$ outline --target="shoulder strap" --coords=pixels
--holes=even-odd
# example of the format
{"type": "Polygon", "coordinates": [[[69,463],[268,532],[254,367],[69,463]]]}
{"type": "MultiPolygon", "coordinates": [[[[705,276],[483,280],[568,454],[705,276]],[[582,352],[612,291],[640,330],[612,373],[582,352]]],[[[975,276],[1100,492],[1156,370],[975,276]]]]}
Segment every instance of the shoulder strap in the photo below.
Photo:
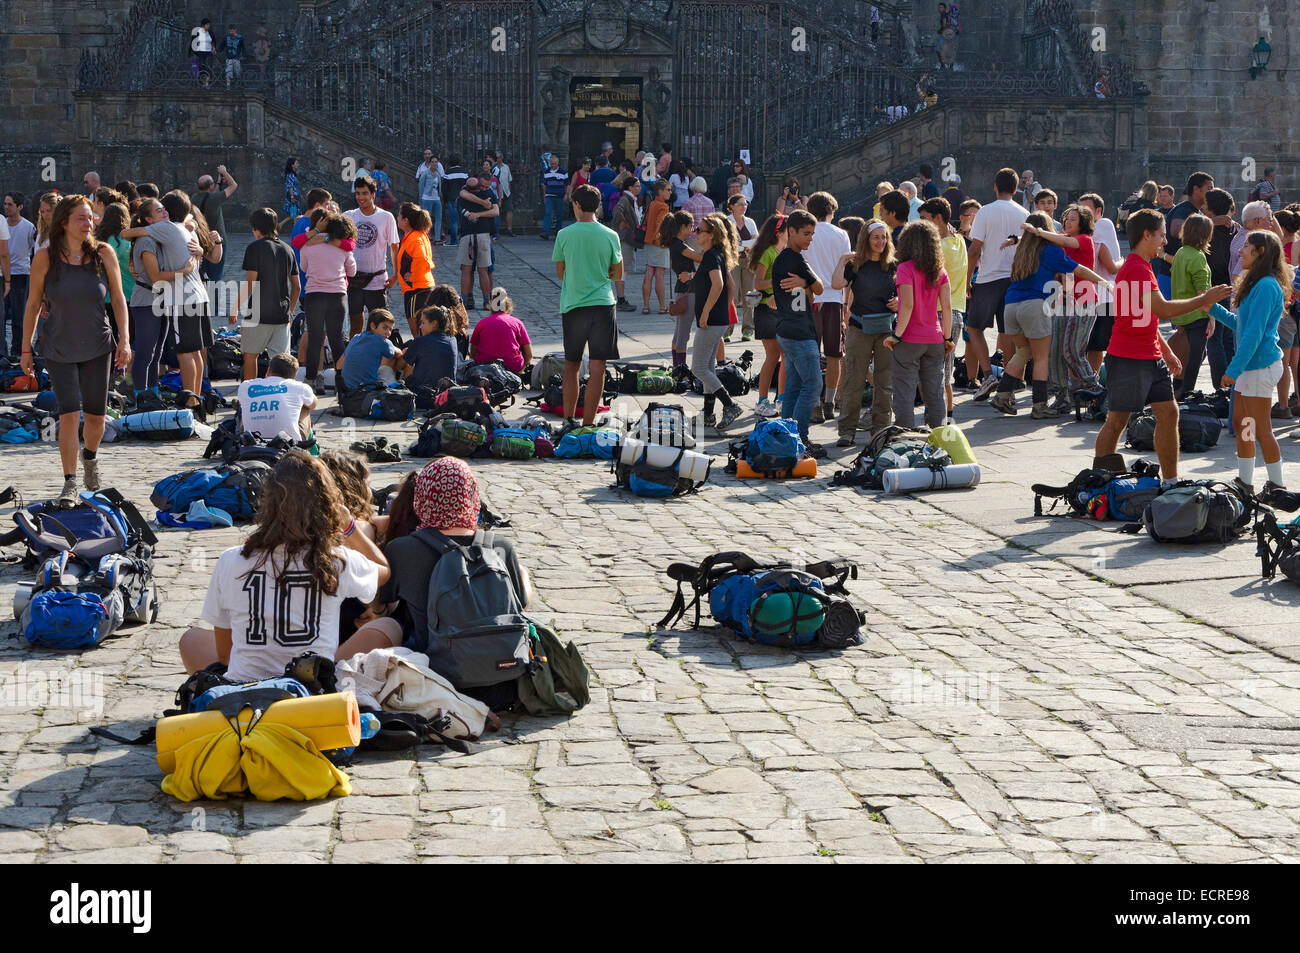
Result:
{"type": "Polygon", "coordinates": [[[412,533],[411,537],[441,556],[456,549],[464,549],[459,544],[437,530],[430,528],[423,528],[412,533]]]}

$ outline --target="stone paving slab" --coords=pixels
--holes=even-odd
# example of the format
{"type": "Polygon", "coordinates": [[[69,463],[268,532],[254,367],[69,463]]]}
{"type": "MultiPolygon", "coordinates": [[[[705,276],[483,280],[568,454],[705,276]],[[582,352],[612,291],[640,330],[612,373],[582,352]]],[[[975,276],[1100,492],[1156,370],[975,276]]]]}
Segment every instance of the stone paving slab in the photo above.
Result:
{"type": "MultiPolygon", "coordinates": [[[[986,469],[980,488],[899,498],[827,487],[824,477],[853,454],[835,450],[816,481],[742,482],[717,470],[701,494],[648,502],[611,490],[606,465],[590,461],[472,461],[490,506],[513,519],[512,535],[538,582],[538,613],[579,644],[593,674],[592,704],[569,719],[514,718],[473,757],[432,748],[355,760],[352,796],[308,804],[231,801],[181,804],[161,794],[150,750],[123,748],[86,733],[89,722],[139,729],[166,706],[182,675],[175,642],[198,615],[215,556],[242,537],[240,529],[165,533],[159,549],[160,619],[75,657],[38,652],[13,639],[0,639],[0,676],[30,687],[35,672],[75,673],[99,688],[91,711],[11,696],[0,712],[0,859],[115,863],[787,861],[834,863],[1272,862],[1300,857],[1300,640],[1278,621],[1295,590],[1252,580],[1251,546],[1161,548],[1140,537],[1114,537],[1102,526],[1032,517],[1031,482],[1062,482],[1088,462],[1093,425],[1003,419],[963,399],[957,413],[986,469]],[[849,589],[869,614],[866,645],[841,653],[796,653],[746,644],[713,628],[657,630],[673,590],[662,568],[727,547],[775,556],[852,556],[863,569],[849,589]]],[[[518,238],[497,244],[498,281],[509,289],[540,353],[558,347],[557,285],[545,242],[518,238]]],[[[196,462],[203,446],[190,443],[108,447],[102,456],[104,477],[143,505],[156,478],[196,462]]],[[[4,479],[32,499],[58,491],[53,447],[0,450],[4,479]]],[[[664,360],[671,330],[665,317],[620,315],[621,345],[627,358],[664,360]]],[[[412,425],[344,423],[321,413],[317,422],[323,445],[337,448],[368,433],[413,437],[412,425]]],[[[1224,472],[1230,443],[1192,463],[1197,472],[1224,472]]],[[[374,466],[376,484],[390,482],[421,461],[374,466]]],[[[20,574],[0,569],[0,604],[7,604],[20,574]]],[[[451,274],[451,250],[438,249],[442,278],[451,274]]],[[[709,439],[705,449],[721,456],[726,441],[709,439]]]]}

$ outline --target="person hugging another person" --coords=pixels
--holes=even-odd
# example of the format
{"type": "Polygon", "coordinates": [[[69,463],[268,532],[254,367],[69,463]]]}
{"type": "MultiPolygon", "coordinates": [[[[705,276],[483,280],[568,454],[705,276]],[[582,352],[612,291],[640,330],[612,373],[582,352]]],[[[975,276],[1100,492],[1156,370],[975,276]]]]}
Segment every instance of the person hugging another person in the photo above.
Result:
{"type": "Polygon", "coordinates": [[[533,355],[530,338],[523,322],[513,315],[513,303],[503,287],[495,287],[490,297],[491,313],[477,322],[470,337],[470,357],[476,364],[500,360],[507,370],[519,375],[532,361],[533,355]]]}
{"type": "Polygon", "coordinates": [[[898,316],[894,332],[886,338],[884,345],[893,351],[892,372],[893,412],[895,425],[910,429],[914,428],[914,398],[919,384],[925,408],[925,422],[931,429],[942,425],[946,414],[943,381],[946,354],[953,350],[951,295],[939,233],[932,221],[915,221],[907,224],[900,234],[897,252],[898,263],[894,278],[898,295],[898,316]]]}
{"type": "Polygon", "coordinates": [[[386,387],[396,382],[396,362],[401,354],[390,339],[395,323],[395,317],[385,309],[375,308],[368,313],[366,330],[349,341],[343,356],[341,369],[344,385],[348,390],[357,391],[377,387],[386,387]]]}
{"type": "Polygon", "coordinates": [[[369,604],[390,575],[388,560],[344,502],[337,483],[324,463],[302,451],[288,452],[264,478],[257,526],[244,542],[223,552],[217,560],[201,615],[213,628],[191,627],[180,639],[180,656],[188,673],[218,665],[231,682],[251,682],[282,675],[288,661],[307,650],[337,660],[374,649],[401,644],[401,625],[392,619],[373,619],[340,645],[339,634],[340,605],[352,597],[369,604]]]}
{"type": "Polygon", "coordinates": [[[1234,300],[1238,309],[1235,314],[1217,303],[1207,309],[1212,318],[1232,329],[1236,340],[1236,351],[1219,384],[1235,391],[1233,414],[1239,473],[1235,483],[1242,489],[1253,494],[1253,477],[1257,442],[1264,458],[1267,474],[1264,492],[1284,488],[1281,452],[1272,428],[1270,413],[1274,391],[1282,375],[1282,351],[1279,346],[1277,328],[1283,313],[1286,289],[1292,284],[1291,270],[1284,260],[1281,242],[1273,232],[1258,230],[1249,233],[1239,253],[1243,271],[1237,282],[1234,300]]]}

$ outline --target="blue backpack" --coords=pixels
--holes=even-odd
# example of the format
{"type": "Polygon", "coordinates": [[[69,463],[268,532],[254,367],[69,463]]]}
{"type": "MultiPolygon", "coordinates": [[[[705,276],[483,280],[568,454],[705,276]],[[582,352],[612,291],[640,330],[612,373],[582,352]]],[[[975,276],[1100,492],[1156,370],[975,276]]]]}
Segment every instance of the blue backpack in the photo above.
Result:
{"type": "Polygon", "coordinates": [[[153,411],[128,415],[115,422],[118,436],[132,436],[151,441],[165,441],[187,439],[194,434],[194,413],[188,409],[177,410],[153,411]]]}
{"type": "Polygon", "coordinates": [[[1107,485],[1104,491],[1109,519],[1132,522],[1141,521],[1146,507],[1160,493],[1161,481],[1158,477],[1144,476],[1130,476],[1112,480],[1107,485]]]}
{"type": "Polygon", "coordinates": [[[151,501],[162,513],[185,513],[194,501],[201,500],[208,506],[226,511],[235,521],[252,520],[256,515],[263,481],[270,468],[267,463],[257,460],[245,460],[217,467],[187,470],[164,478],[156,484],[151,495],[151,501]]]}
{"type": "Polygon", "coordinates": [[[744,442],[743,457],[756,472],[767,474],[783,473],[794,468],[806,454],[807,449],[800,436],[796,421],[784,418],[773,418],[760,421],[744,442]]]}
{"type": "Polygon", "coordinates": [[[578,427],[563,435],[554,450],[554,456],[561,459],[588,458],[612,459],[620,440],[620,434],[611,428],[593,427],[578,427]]]}
{"type": "Polygon", "coordinates": [[[187,713],[203,712],[213,707],[228,710],[236,706],[251,705],[256,708],[264,708],[272,702],[289,698],[302,698],[311,697],[311,692],[303,683],[289,676],[280,676],[246,684],[221,684],[211,687],[194,698],[188,705],[187,713]]]}

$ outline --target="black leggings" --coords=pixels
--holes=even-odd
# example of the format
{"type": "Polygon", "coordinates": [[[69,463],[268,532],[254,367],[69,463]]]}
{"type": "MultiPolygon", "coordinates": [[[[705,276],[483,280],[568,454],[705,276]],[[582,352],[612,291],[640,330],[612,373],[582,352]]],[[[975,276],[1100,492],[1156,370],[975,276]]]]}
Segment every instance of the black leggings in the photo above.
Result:
{"type": "Polygon", "coordinates": [[[346,344],[343,331],[344,323],[347,318],[347,298],[345,294],[325,292],[311,292],[303,297],[307,342],[306,379],[311,383],[320,373],[321,348],[327,334],[332,356],[336,362],[342,356],[346,344]]]}
{"type": "Polygon", "coordinates": [[[1175,396],[1181,398],[1184,394],[1195,390],[1202,363],[1208,354],[1212,379],[1208,391],[1212,392],[1217,389],[1228,364],[1221,336],[1217,333],[1207,341],[1206,332],[1210,319],[1206,317],[1183,326],[1188,341],[1188,357],[1183,370],[1181,387],[1175,396]]]}
{"type": "Polygon", "coordinates": [[[170,331],[172,319],[169,315],[156,315],[152,306],[132,306],[130,310],[133,327],[133,340],[132,383],[135,391],[142,391],[159,385],[159,367],[170,331]]]}
{"type": "Polygon", "coordinates": [[[85,361],[64,363],[46,359],[45,365],[57,400],[57,411],[59,415],[81,412],[87,415],[102,416],[106,413],[108,392],[111,379],[113,352],[109,351],[103,355],[85,361]]]}

